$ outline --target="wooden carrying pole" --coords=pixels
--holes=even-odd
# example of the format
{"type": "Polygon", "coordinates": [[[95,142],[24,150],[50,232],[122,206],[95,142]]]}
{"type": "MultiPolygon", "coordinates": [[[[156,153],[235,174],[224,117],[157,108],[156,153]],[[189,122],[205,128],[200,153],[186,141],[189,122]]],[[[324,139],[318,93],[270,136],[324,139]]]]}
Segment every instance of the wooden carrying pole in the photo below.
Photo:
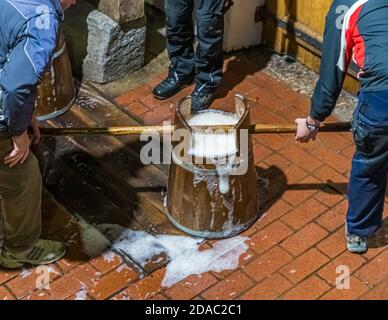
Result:
{"type": "MultiPolygon", "coordinates": [[[[124,126],[124,127],[92,128],[41,128],[41,135],[58,136],[89,135],[111,135],[115,136],[126,135],[137,135],[149,133],[166,134],[171,134],[174,130],[174,126],[124,126]]],[[[288,133],[295,133],[297,129],[296,124],[252,124],[250,130],[251,134],[288,133]]],[[[351,129],[351,122],[338,122],[336,123],[326,123],[321,125],[320,130],[322,132],[349,132],[351,129]]],[[[208,126],[204,127],[198,126],[192,128],[195,130],[199,130],[210,129],[215,131],[221,129],[223,130],[234,129],[234,126],[208,126]]]]}

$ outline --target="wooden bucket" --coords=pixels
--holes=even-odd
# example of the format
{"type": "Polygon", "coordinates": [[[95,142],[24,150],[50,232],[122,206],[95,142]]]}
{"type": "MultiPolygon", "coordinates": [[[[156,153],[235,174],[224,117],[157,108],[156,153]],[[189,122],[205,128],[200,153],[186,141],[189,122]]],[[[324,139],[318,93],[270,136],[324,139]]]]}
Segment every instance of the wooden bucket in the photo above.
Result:
{"type": "Polygon", "coordinates": [[[50,68],[43,76],[42,81],[37,90],[37,96],[35,104],[35,114],[40,121],[51,119],[61,115],[70,109],[75,100],[76,92],[73,79],[71,67],[68,54],[66,47],[65,38],[62,30],[60,28],[59,35],[58,44],[52,59],[52,63],[50,68]]]}
{"type": "MultiPolygon", "coordinates": [[[[215,239],[232,237],[248,229],[258,219],[259,205],[257,186],[257,180],[252,149],[252,138],[249,133],[250,121],[249,109],[243,97],[236,94],[236,113],[240,119],[235,128],[238,138],[244,129],[247,139],[244,159],[246,168],[243,174],[231,175],[229,179],[229,191],[224,194],[220,192],[218,171],[214,164],[209,164],[205,161],[201,164],[183,155],[176,146],[181,142],[173,142],[172,161],[169,178],[167,201],[167,215],[169,219],[177,228],[191,235],[211,239],[215,239]],[[212,187],[208,188],[210,183],[212,187]]],[[[175,121],[176,129],[185,129],[192,134],[192,128],[190,128],[186,120],[191,116],[191,98],[186,98],[177,106],[175,121]]],[[[238,151],[242,152],[239,137],[237,141],[238,151]]]]}

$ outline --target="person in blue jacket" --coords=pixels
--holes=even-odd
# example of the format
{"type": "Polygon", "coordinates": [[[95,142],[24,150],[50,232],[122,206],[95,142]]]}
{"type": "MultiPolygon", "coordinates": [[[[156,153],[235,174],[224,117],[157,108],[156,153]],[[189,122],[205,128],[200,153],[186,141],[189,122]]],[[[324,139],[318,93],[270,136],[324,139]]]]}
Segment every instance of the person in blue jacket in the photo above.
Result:
{"type": "Polygon", "coordinates": [[[63,243],[54,241],[40,239],[41,231],[41,205],[42,181],[37,160],[30,150],[31,143],[38,143],[40,136],[38,123],[33,115],[36,90],[44,73],[51,64],[53,53],[57,44],[59,23],[63,20],[64,11],[76,2],[75,0],[1,0],[0,5],[0,170],[1,226],[4,236],[0,254],[0,266],[8,268],[18,268],[27,263],[35,265],[48,264],[60,259],[65,253],[66,249],[63,243]],[[28,129],[32,129],[33,135],[31,139],[28,133],[28,129]]]}
{"type": "Polygon", "coordinates": [[[388,167],[388,0],[335,0],[327,16],[324,38],[322,61],[319,80],[312,98],[311,112],[307,119],[295,119],[298,126],[296,138],[298,142],[307,143],[311,139],[315,140],[321,122],[332,113],[341,91],[348,67],[352,60],[359,68],[358,76],[361,86],[358,105],[354,113],[353,122],[353,131],[356,150],[353,160],[348,193],[349,206],[346,219],[346,228],[347,244],[349,251],[357,253],[367,252],[368,246],[368,238],[382,227],[388,167]]]}

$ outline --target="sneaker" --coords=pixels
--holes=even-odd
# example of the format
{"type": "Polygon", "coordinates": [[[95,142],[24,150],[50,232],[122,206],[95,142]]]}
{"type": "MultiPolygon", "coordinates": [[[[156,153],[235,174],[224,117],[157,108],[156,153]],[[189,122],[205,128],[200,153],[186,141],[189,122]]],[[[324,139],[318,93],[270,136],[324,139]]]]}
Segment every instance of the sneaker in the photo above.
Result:
{"type": "Polygon", "coordinates": [[[206,92],[198,91],[197,89],[192,93],[191,98],[191,108],[194,113],[208,109],[214,100],[216,96],[215,92],[206,92]]]}
{"type": "Polygon", "coordinates": [[[194,83],[194,76],[189,76],[184,79],[178,79],[172,72],[169,76],[153,89],[153,94],[156,99],[163,100],[165,100],[170,98],[174,96],[186,87],[187,87],[194,83]]]}
{"type": "Polygon", "coordinates": [[[18,268],[22,267],[24,264],[39,265],[45,265],[53,263],[57,261],[62,258],[65,254],[67,249],[64,243],[56,241],[39,239],[32,249],[27,252],[23,253],[14,254],[9,251],[5,248],[3,248],[0,254],[0,266],[11,269],[18,268]]]}
{"type": "Polygon", "coordinates": [[[348,250],[352,253],[364,253],[368,251],[368,238],[366,237],[361,237],[357,235],[354,235],[346,233],[347,242],[347,246],[348,250]]]}

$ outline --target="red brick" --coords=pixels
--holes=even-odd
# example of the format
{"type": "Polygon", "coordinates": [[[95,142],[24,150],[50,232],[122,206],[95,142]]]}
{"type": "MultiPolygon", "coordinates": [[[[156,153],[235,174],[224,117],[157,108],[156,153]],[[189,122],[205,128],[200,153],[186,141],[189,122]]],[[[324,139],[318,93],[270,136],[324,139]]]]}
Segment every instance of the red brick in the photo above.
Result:
{"type": "Polygon", "coordinates": [[[388,278],[386,279],[374,287],[361,297],[362,300],[388,300],[388,278]]]}
{"type": "MultiPolygon", "coordinates": [[[[242,267],[246,265],[257,257],[256,253],[252,249],[248,249],[248,251],[241,255],[239,261],[239,267],[242,267]]],[[[218,279],[222,280],[224,279],[234,272],[234,270],[225,270],[221,272],[216,272],[212,271],[211,273],[218,279]]],[[[241,235],[244,236],[244,234],[241,235]]]]}
{"type": "Polygon", "coordinates": [[[263,145],[259,143],[256,143],[253,147],[253,151],[255,163],[259,163],[263,161],[263,160],[271,155],[272,155],[273,151],[269,149],[263,145]]]}
{"type": "Polygon", "coordinates": [[[293,282],[297,283],[301,281],[306,278],[328,262],[328,258],[321,253],[316,249],[311,249],[306,252],[282,268],[280,272],[286,277],[293,282]]]}
{"type": "Polygon", "coordinates": [[[257,230],[253,224],[251,227],[246,230],[242,233],[240,235],[248,238],[252,237],[257,231],[257,230]]]}
{"type": "Polygon", "coordinates": [[[288,185],[289,184],[295,184],[297,183],[306,177],[308,174],[307,172],[294,164],[292,164],[292,165],[284,169],[283,172],[286,177],[288,185]]]}
{"type": "Polygon", "coordinates": [[[313,172],[313,175],[322,182],[330,185],[337,190],[342,193],[345,194],[347,189],[348,180],[345,176],[338,173],[338,172],[331,168],[326,165],[313,172]]]}
{"type": "Polygon", "coordinates": [[[348,132],[343,132],[339,133],[340,135],[344,137],[351,142],[355,141],[354,140],[353,136],[353,132],[351,131],[346,131],[348,132]]]}
{"type": "Polygon", "coordinates": [[[260,71],[254,73],[254,80],[252,79],[257,85],[260,88],[264,88],[269,89],[273,84],[274,79],[263,71],[260,70],[260,71]],[[271,82],[271,84],[268,83],[271,82]]]}
{"type": "Polygon", "coordinates": [[[101,276],[101,273],[97,271],[93,268],[87,263],[80,265],[65,275],[71,277],[76,280],[80,282],[82,285],[86,286],[90,286],[96,282],[101,276]]]}
{"type": "Polygon", "coordinates": [[[217,282],[217,280],[211,273],[206,273],[201,275],[193,275],[178,283],[165,291],[164,294],[168,297],[175,300],[189,300],[193,298],[217,282]]]}
{"type": "Polygon", "coordinates": [[[247,79],[243,79],[245,80],[241,82],[234,87],[234,90],[239,93],[244,95],[247,94],[253,90],[256,89],[256,85],[251,81],[247,79]]]}
{"type": "Polygon", "coordinates": [[[285,107],[278,110],[276,110],[276,113],[283,117],[285,119],[290,123],[293,123],[295,120],[296,119],[301,117],[302,116],[300,110],[291,105],[288,101],[282,101],[282,102],[285,107]]]}
{"type": "Polygon", "coordinates": [[[266,163],[272,166],[274,166],[278,168],[279,169],[283,170],[290,166],[291,164],[292,163],[283,156],[278,154],[273,154],[265,160],[266,163]]]}
{"type": "Polygon", "coordinates": [[[317,245],[317,248],[331,258],[333,258],[337,256],[346,250],[346,240],[344,232],[345,231],[341,228],[333,234],[332,234],[317,245]]]}
{"type": "Polygon", "coordinates": [[[82,289],[78,291],[71,296],[66,299],[67,300],[74,301],[76,300],[80,301],[87,300],[93,300],[89,297],[88,292],[89,291],[85,288],[80,288],[82,289]]]}
{"type": "Polygon", "coordinates": [[[342,174],[343,174],[350,169],[351,165],[351,161],[347,158],[332,149],[325,146],[321,146],[321,147],[315,149],[314,154],[314,156],[321,160],[323,162],[331,167],[335,170],[342,174]]]}
{"type": "Polygon", "coordinates": [[[324,212],[327,211],[327,207],[326,207],[319,202],[312,198],[304,203],[293,209],[288,213],[280,219],[290,226],[295,229],[299,229],[316,218],[324,212]]]}
{"type": "Polygon", "coordinates": [[[274,151],[278,151],[285,147],[289,142],[288,139],[287,139],[282,136],[278,134],[262,134],[258,135],[254,135],[254,140],[262,144],[268,148],[273,150],[274,151]]]}
{"type": "Polygon", "coordinates": [[[162,102],[162,100],[157,99],[152,95],[154,94],[150,94],[146,96],[141,98],[140,101],[141,103],[147,107],[147,108],[152,110],[158,107],[162,102]]]}
{"type": "Polygon", "coordinates": [[[149,108],[148,108],[143,104],[140,102],[137,101],[133,102],[127,106],[126,106],[122,108],[130,114],[135,116],[136,117],[140,117],[149,111],[150,111],[149,108]]]}
{"type": "Polygon", "coordinates": [[[353,158],[355,151],[355,145],[353,144],[351,145],[342,151],[342,154],[350,160],[353,158]]]}
{"type": "Polygon", "coordinates": [[[115,100],[117,104],[124,106],[128,105],[148,95],[153,91],[150,87],[143,85],[124,94],[119,97],[115,100]]]}
{"type": "Polygon", "coordinates": [[[317,219],[317,222],[326,229],[331,232],[335,230],[341,226],[345,224],[346,213],[347,211],[347,201],[344,200],[322,215],[317,219]]]}
{"type": "Polygon", "coordinates": [[[15,300],[15,299],[11,293],[7,290],[6,290],[4,286],[0,286],[0,301],[7,300],[15,300]]]}
{"type": "Polygon", "coordinates": [[[352,143],[350,140],[341,135],[337,134],[329,133],[325,133],[321,132],[318,136],[318,141],[322,142],[324,144],[328,147],[338,151],[343,150],[350,146],[352,143]]]}
{"type": "Polygon", "coordinates": [[[380,254],[384,251],[386,250],[387,245],[383,246],[377,247],[369,247],[368,251],[362,255],[367,259],[371,260],[375,257],[380,254]]]}
{"type": "MultiPolygon", "coordinates": [[[[277,120],[273,120],[273,121],[270,119],[266,120],[271,123],[278,123],[281,121],[285,121],[285,119],[281,116],[275,113],[275,111],[281,110],[284,106],[282,100],[271,92],[267,90],[263,90],[259,88],[258,88],[249,92],[247,96],[249,99],[253,99],[257,101],[251,105],[253,105],[259,109],[259,110],[264,109],[266,109],[270,111],[275,115],[277,120]],[[270,106],[270,108],[267,107],[270,106]]],[[[258,115],[260,115],[259,112],[258,115]]],[[[260,119],[259,122],[261,122],[260,119]]]]}
{"type": "Polygon", "coordinates": [[[228,74],[233,73],[234,75],[232,76],[237,76],[239,80],[241,79],[242,75],[246,78],[246,75],[251,75],[255,73],[258,69],[256,64],[254,64],[245,58],[243,58],[234,56],[228,60],[227,61],[226,68],[226,72],[224,73],[228,74]]]}
{"type": "Polygon", "coordinates": [[[331,287],[324,281],[315,276],[313,276],[300,283],[294,288],[282,296],[282,299],[287,300],[315,300],[330,289],[331,287]]]}
{"type": "Polygon", "coordinates": [[[256,108],[251,109],[250,115],[252,124],[270,124],[274,123],[279,124],[285,124],[287,121],[283,118],[267,109],[267,107],[260,102],[257,106],[256,108]]]}
{"type": "Polygon", "coordinates": [[[357,277],[361,280],[366,282],[371,285],[374,285],[388,277],[388,251],[384,251],[369,262],[359,270],[356,273],[357,277]]]}
{"type": "Polygon", "coordinates": [[[156,86],[160,84],[163,79],[160,75],[158,75],[152,78],[148,81],[147,82],[147,86],[153,89],[156,86]]]}
{"type": "MultiPolygon", "coordinates": [[[[21,274],[17,277],[7,282],[7,286],[13,293],[18,299],[22,298],[29,294],[37,289],[37,279],[43,276],[43,269],[32,268],[27,271],[29,273],[21,274]]],[[[60,276],[60,272],[54,265],[50,265],[46,266],[52,271],[49,273],[50,278],[50,282],[51,282],[60,276]]],[[[38,283],[41,284],[41,282],[38,283]]]]}
{"type": "Polygon", "coordinates": [[[56,264],[62,272],[67,272],[71,270],[89,259],[86,254],[83,253],[79,247],[75,246],[70,246],[67,253],[65,257],[58,261],[56,264]]]}
{"type": "Polygon", "coordinates": [[[115,253],[111,251],[108,251],[90,261],[90,264],[101,273],[105,274],[109,272],[117,267],[123,262],[121,257],[119,256],[115,253]]]}
{"type": "Polygon", "coordinates": [[[298,185],[288,186],[287,189],[282,196],[282,199],[294,206],[296,206],[302,203],[306,200],[314,195],[317,191],[319,185],[319,181],[312,176],[308,176],[308,177],[304,179],[297,184],[298,185]]]}
{"type": "Polygon", "coordinates": [[[284,241],[281,245],[285,249],[292,254],[296,256],[300,255],[300,254],[313,246],[327,235],[326,231],[314,223],[310,223],[302,229],[297,232],[284,241]]]}
{"type": "MultiPolygon", "coordinates": [[[[158,294],[149,299],[152,300],[161,301],[166,300],[170,300],[167,297],[162,294],[158,294]]],[[[197,300],[196,298],[193,300],[197,300]]]]}
{"type": "Polygon", "coordinates": [[[226,96],[220,97],[219,97],[215,100],[211,106],[211,109],[218,109],[229,112],[235,112],[235,98],[231,91],[224,95],[226,96]]]}
{"type": "Polygon", "coordinates": [[[253,281],[246,275],[240,271],[237,271],[203,293],[200,295],[207,300],[228,300],[233,299],[241,294],[254,285],[253,281]]]}
{"type": "Polygon", "coordinates": [[[12,271],[0,270],[0,284],[6,283],[8,281],[16,277],[19,273],[18,271],[12,271]]]}
{"type": "Polygon", "coordinates": [[[254,235],[251,239],[250,245],[253,250],[259,254],[260,254],[266,251],[270,248],[279,243],[290,235],[294,232],[283,223],[279,221],[277,221],[267,227],[254,235]]]}
{"type": "Polygon", "coordinates": [[[166,79],[167,78],[169,74],[169,70],[165,70],[167,71],[164,71],[157,76],[162,80],[166,79]]]}
{"type": "Polygon", "coordinates": [[[138,274],[131,268],[125,265],[121,265],[113,271],[104,276],[96,282],[90,288],[89,293],[92,298],[99,300],[103,300],[113,295],[119,291],[138,278],[138,274]]]}
{"type": "Polygon", "coordinates": [[[269,276],[264,280],[244,294],[241,298],[245,300],[274,300],[294,285],[280,274],[276,273],[269,276]]]}
{"type": "Polygon", "coordinates": [[[364,263],[365,265],[365,260],[362,256],[353,254],[347,251],[343,253],[335,259],[330,261],[329,263],[319,270],[318,275],[329,283],[333,286],[335,286],[337,277],[342,275],[341,270],[342,269],[338,269],[339,273],[337,273],[337,268],[341,266],[345,266],[349,268],[350,274],[354,274],[354,272],[360,268],[364,263]]]}
{"type": "Polygon", "coordinates": [[[310,172],[314,171],[322,165],[322,162],[313,156],[301,149],[294,145],[291,145],[281,151],[281,155],[282,155],[286,158],[302,168],[307,171],[310,172]]]}
{"type": "Polygon", "coordinates": [[[291,104],[292,104],[302,112],[303,116],[304,116],[309,112],[310,112],[311,101],[310,100],[307,96],[296,92],[293,95],[292,91],[290,94],[290,98],[289,100],[291,104]]]}
{"type": "Polygon", "coordinates": [[[81,290],[85,290],[95,282],[99,279],[100,275],[97,271],[87,264],[83,264],[85,265],[80,265],[73,269],[62,277],[53,282],[48,291],[51,297],[55,299],[62,300],[66,299],[81,290]]]}
{"type": "Polygon", "coordinates": [[[255,228],[259,230],[273,221],[281,217],[285,214],[290,211],[292,207],[287,203],[281,199],[278,199],[270,208],[266,210],[262,216],[255,224],[255,228]]]}
{"type": "Polygon", "coordinates": [[[292,141],[295,146],[299,149],[300,149],[313,156],[319,160],[322,160],[315,156],[315,151],[322,146],[323,146],[321,143],[317,142],[317,141],[306,144],[298,143],[295,144],[294,136],[292,135],[290,136],[294,139],[292,141]]]}
{"type": "Polygon", "coordinates": [[[170,103],[172,102],[165,102],[158,107],[154,110],[146,113],[142,116],[142,118],[145,124],[152,125],[161,125],[164,120],[171,120],[172,116],[173,104],[170,103]]]}
{"type": "Polygon", "coordinates": [[[46,290],[36,290],[24,298],[23,300],[53,300],[53,299],[50,295],[46,290]]]}
{"type": "Polygon", "coordinates": [[[327,187],[325,187],[320,190],[314,196],[315,199],[319,201],[326,206],[330,208],[331,207],[335,206],[337,204],[341,201],[345,199],[344,195],[341,195],[331,188],[327,187]]]}
{"type": "Polygon", "coordinates": [[[272,273],[276,271],[287,263],[292,259],[290,255],[283,249],[279,247],[275,247],[254,260],[246,266],[241,267],[249,276],[257,281],[260,281],[267,277],[272,273]]]}
{"type": "Polygon", "coordinates": [[[320,298],[323,300],[355,300],[357,299],[369,289],[369,288],[366,284],[361,282],[361,281],[354,277],[350,277],[350,288],[348,289],[340,289],[334,288],[323,296],[320,298]]]}
{"type": "Polygon", "coordinates": [[[114,299],[121,300],[121,299],[136,300],[146,300],[151,298],[155,296],[160,292],[161,288],[161,284],[165,273],[165,269],[159,269],[150,275],[132,284],[120,294],[114,297],[114,299]]]}

